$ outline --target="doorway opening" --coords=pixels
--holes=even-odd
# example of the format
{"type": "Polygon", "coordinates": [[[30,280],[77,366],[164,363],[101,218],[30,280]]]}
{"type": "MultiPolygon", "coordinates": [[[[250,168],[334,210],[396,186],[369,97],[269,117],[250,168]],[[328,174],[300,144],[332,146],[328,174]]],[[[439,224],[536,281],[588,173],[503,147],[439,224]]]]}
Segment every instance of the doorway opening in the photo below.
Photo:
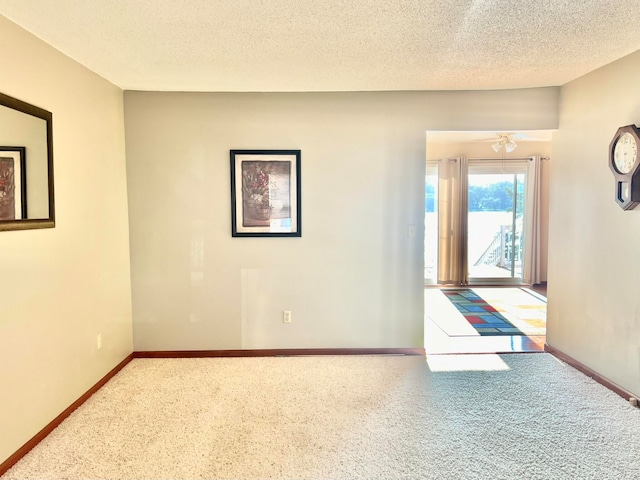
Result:
{"type": "Polygon", "coordinates": [[[527,288],[546,278],[546,239],[548,212],[548,183],[541,188],[541,182],[549,179],[542,174],[541,162],[551,153],[551,131],[509,133],[509,149],[500,149],[506,142],[491,144],[496,132],[428,132],[425,184],[425,213],[424,278],[426,287],[425,294],[425,346],[428,351],[453,349],[452,353],[514,351],[542,351],[546,330],[546,298],[527,288]],[[526,313],[536,311],[530,318],[526,313]],[[439,345],[434,345],[434,340],[440,340],[439,345]]]}

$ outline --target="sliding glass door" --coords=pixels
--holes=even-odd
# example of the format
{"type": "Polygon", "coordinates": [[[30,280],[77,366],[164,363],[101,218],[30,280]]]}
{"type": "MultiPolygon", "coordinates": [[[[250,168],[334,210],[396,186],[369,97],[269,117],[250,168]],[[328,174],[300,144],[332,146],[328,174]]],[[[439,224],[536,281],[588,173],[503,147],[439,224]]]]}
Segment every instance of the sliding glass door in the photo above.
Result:
{"type": "Polygon", "coordinates": [[[528,159],[502,160],[457,158],[427,163],[425,199],[425,284],[523,284],[526,217],[527,212],[526,193],[528,159]]]}
{"type": "Polygon", "coordinates": [[[521,163],[511,163],[498,166],[471,160],[468,165],[467,224],[467,273],[469,283],[522,283],[523,277],[524,241],[525,237],[524,228],[526,169],[528,165],[521,163]]]}

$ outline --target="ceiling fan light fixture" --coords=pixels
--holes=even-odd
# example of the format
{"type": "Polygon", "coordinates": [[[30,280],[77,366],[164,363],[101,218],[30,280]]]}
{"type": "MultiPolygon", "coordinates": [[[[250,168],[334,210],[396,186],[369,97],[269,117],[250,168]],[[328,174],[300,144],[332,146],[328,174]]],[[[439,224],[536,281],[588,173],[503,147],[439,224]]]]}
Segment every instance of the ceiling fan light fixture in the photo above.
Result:
{"type": "Polygon", "coordinates": [[[506,134],[497,134],[498,141],[491,145],[494,151],[498,152],[504,145],[506,152],[510,153],[517,148],[517,144],[510,135],[506,134]]]}

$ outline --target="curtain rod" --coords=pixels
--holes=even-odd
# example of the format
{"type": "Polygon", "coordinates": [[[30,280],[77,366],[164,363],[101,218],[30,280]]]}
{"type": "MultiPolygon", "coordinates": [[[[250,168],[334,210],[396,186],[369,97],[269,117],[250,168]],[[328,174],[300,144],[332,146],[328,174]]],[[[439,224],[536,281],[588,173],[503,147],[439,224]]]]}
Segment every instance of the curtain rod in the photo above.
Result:
{"type": "MultiPolygon", "coordinates": [[[[529,157],[514,157],[516,158],[511,157],[503,159],[501,158],[483,158],[485,157],[477,158],[471,158],[471,160],[489,160],[493,161],[500,160],[498,161],[506,160],[504,161],[511,160],[522,160],[531,161],[533,158],[533,156],[529,157]]],[[[431,160],[427,160],[427,162],[439,162],[448,161],[451,163],[456,163],[459,157],[455,158],[443,158],[431,160]]],[[[552,159],[549,157],[540,157],[541,161],[549,161],[552,159]]]]}

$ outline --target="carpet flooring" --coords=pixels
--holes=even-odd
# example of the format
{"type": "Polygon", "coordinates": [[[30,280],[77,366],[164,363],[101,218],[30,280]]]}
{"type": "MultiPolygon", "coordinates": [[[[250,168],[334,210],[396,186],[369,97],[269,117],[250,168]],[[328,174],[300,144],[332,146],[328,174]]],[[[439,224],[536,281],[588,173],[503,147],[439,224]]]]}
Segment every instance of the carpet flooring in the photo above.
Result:
{"type": "Polygon", "coordinates": [[[0,479],[456,479],[637,479],[640,475],[640,410],[577,371],[546,354],[440,356],[430,358],[401,356],[307,357],[197,359],[135,359],[0,479]]]}

